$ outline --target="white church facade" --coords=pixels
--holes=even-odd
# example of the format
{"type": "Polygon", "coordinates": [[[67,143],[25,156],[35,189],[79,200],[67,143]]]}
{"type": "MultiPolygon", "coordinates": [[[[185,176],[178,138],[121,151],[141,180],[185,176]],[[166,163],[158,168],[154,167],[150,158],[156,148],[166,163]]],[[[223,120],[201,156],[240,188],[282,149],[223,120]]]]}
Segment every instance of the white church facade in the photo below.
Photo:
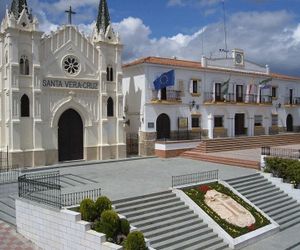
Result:
{"type": "Polygon", "coordinates": [[[131,125],[127,127],[128,134],[138,134],[139,140],[139,155],[153,155],[155,140],[197,139],[244,136],[265,135],[289,132],[296,132],[300,130],[300,78],[272,73],[268,66],[263,67],[247,60],[242,50],[236,49],[230,57],[226,58],[210,59],[203,57],[201,62],[189,61],[172,58],[147,57],[134,61],[123,66],[123,91],[125,98],[125,112],[127,123],[131,125]],[[155,89],[154,81],[167,82],[167,75],[169,71],[174,71],[174,82],[169,86],[163,86],[159,89],[155,89]]]}
{"type": "Polygon", "coordinates": [[[47,165],[73,160],[94,160],[126,157],[126,149],[123,116],[122,72],[121,60],[122,45],[118,36],[112,29],[106,1],[101,0],[96,25],[91,37],[87,37],[78,31],[77,27],[70,24],[65,25],[48,35],[43,34],[38,27],[38,20],[29,13],[26,0],[13,0],[11,9],[7,11],[0,28],[0,141],[2,150],[8,148],[8,152],[10,164],[21,167],[47,165]]]}

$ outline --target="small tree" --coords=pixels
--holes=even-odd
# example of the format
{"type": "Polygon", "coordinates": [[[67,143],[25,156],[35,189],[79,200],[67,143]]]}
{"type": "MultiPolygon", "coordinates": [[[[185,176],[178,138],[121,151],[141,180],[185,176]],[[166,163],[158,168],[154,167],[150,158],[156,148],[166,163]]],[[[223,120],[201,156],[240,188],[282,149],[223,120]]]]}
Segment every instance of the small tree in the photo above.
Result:
{"type": "Polygon", "coordinates": [[[121,233],[125,235],[126,236],[129,234],[130,230],[130,224],[127,219],[124,218],[120,220],[120,229],[121,233]]]}
{"type": "Polygon", "coordinates": [[[82,219],[83,220],[87,221],[92,222],[96,219],[96,215],[95,204],[93,200],[89,199],[84,199],[80,204],[80,211],[82,219]]]}
{"type": "Polygon", "coordinates": [[[103,211],[101,215],[100,221],[95,224],[95,230],[102,233],[106,234],[108,240],[112,239],[112,241],[116,241],[116,238],[119,232],[120,219],[119,219],[118,215],[115,211],[111,210],[105,210],[107,211],[103,211]]]}
{"type": "Polygon", "coordinates": [[[100,218],[103,211],[107,210],[111,210],[112,208],[112,203],[109,198],[106,197],[106,196],[102,196],[98,198],[95,203],[96,210],[97,214],[99,217],[100,218]]]}
{"type": "Polygon", "coordinates": [[[125,242],[125,250],[147,250],[147,248],[144,237],[143,233],[139,232],[140,231],[137,231],[129,233],[125,242]]]}

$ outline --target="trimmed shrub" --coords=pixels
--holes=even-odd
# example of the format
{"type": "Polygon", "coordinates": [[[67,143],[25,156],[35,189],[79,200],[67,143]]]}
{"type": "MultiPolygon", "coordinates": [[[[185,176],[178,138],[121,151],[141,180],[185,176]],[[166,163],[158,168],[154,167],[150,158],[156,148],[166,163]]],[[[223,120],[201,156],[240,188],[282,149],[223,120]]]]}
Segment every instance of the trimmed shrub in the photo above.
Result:
{"type": "Polygon", "coordinates": [[[79,210],[81,214],[82,220],[83,220],[87,221],[92,222],[96,219],[96,215],[95,204],[93,200],[89,199],[84,199],[80,204],[80,208],[79,210]]]}
{"type": "Polygon", "coordinates": [[[297,160],[286,159],[275,157],[269,157],[267,158],[266,159],[266,170],[264,171],[271,173],[276,177],[282,178],[286,181],[293,183],[296,187],[300,184],[300,162],[297,160]]]}
{"type": "Polygon", "coordinates": [[[130,230],[130,224],[127,219],[123,218],[124,219],[120,219],[120,232],[126,236],[129,234],[130,230]]]}
{"type": "Polygon", "coordinates": [[[111,210],[105,210],[107,211],[103,211],[101,215],[100,222],[96,222],[95,225],[95,229],[98,233],[99,232],[106,234],[107,237],[110,242],[111,240],[115,241],[117,236],[119,232],[120,219],[119,219],[118,215],[115,211],[111,210]]]}
{"type": "Polygon", "coordinates": [[[100,218],[103,211],[107,210],[111,210],[112,208],[112,203],[109,198],[106,197],[106,196],[102,196],[98,198],[95,203],[96,210],[97,214],[99,217],[100,218]]]}
{"type": "Polygon", "coordinates": [[[125,242],[125,250],[146,250],[147,248],[144,237],[143,233],[139,232],[140,231],[137,231],[129,233],[125,242]]]}

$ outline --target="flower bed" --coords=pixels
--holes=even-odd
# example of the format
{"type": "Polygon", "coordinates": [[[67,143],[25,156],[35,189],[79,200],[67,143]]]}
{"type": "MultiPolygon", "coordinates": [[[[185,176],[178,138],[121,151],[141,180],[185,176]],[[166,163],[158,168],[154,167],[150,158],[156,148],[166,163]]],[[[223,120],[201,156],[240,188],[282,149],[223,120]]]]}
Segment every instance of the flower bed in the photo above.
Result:
{"type": "Polygon", "coordinates": [[[275,157],[267,157],[265,160],[266,165],[265,172],[274,174],[273,175],[273,176],[281,178],[286,182],[293,184],[295,188],[300,188],[300,161],[296,160],[286,159],[275,157]]]}
{"type": "Polygon", "coordinates": [[[236,238],[240,236],[270,224],[270,221],[263,216],[263,215],[237,195],[232,192],[231,190],[224,186],[219,183],[215,182],[216,183],[211,183],[203,185],[185,188],[181,190],[188,196],[203,210],[225,230],[232,238],[236,238]],[[205,203],[205,195],[207,191],[213,189],[217,191],[230,197],[247,210],[253,215],[255,219],[255,224],[248,226],[242,228],[229,223],[223,219],[205,203]]]}

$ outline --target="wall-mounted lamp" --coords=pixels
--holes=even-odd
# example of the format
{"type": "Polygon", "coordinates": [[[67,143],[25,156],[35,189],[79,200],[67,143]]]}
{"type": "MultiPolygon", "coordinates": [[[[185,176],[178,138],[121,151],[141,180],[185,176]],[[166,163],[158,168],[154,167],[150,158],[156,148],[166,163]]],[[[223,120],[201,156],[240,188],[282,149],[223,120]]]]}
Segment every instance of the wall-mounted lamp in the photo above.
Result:
{"type": "Polygon", "coordinates": [[[196,104],[195,101],[196,100],[194,100],[190,102],[189,105],[190,109],[194,108],[195,104],[196,104]]]}

